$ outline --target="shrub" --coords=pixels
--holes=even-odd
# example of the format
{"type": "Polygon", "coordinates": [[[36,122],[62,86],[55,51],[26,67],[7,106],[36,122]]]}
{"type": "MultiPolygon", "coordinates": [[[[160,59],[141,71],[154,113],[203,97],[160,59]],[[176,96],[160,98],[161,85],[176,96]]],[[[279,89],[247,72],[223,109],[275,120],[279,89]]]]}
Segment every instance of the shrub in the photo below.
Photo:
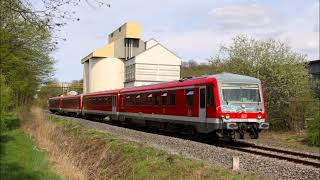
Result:
{"type": "Polygon", "coordinates": [[[307,126],[308,124],[307,133],[307,139],[309,143],[309,144],[313,145],[320,146],[320,113],[317,113],[314,118],[309,121],[308,120],[307,126]]]}

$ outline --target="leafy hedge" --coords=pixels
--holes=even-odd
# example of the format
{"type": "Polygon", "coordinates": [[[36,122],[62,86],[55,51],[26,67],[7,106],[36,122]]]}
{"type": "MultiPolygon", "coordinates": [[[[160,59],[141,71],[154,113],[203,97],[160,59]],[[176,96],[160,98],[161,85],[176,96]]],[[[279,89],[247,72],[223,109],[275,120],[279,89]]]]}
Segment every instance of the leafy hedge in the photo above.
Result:
{"type": "Polygon", "coordinates": [[[316,116],[312,120],[308,121],[307,136],[308,142],[312,145],[320,146],[320,113],[318,112],[316,116]]]}

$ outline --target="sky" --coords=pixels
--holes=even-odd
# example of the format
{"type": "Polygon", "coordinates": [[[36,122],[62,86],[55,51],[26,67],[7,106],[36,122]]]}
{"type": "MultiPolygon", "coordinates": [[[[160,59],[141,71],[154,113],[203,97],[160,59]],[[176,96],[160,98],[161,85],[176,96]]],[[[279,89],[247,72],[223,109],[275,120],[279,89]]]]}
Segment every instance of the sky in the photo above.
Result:
{"type": "Polygon", "coordinates": [[[68,82],[72,80],[78,80],[82,78],[83,68],[80,60],[96,49],[106,44],[110,33],[126,22],[139,22],[142,26],[142,39],[146,41],[153,38],[174,52],[185,61],[192,59],[200,63],[205,62],[211,57],[216,56],[219,52],[220,45],[228,45],[236,35],[245,35],[257,39],[266,39],[271,38],[285,42],[295,51],[307,55],[307,60],[314,60],[319,59],[319,0],[209,0],[136,0],[107,0],[111,7],[104,6],[104,7],[82,3],[76,7],[72,7],[80,21],[71,21],[58,32],[56,32],[59,37],[67,39],[65,41],[58,39],[57,50],[51,55],[56,61],[55,69],[56,68],[55,78],[60,81],[64,82],[68,82]]]}

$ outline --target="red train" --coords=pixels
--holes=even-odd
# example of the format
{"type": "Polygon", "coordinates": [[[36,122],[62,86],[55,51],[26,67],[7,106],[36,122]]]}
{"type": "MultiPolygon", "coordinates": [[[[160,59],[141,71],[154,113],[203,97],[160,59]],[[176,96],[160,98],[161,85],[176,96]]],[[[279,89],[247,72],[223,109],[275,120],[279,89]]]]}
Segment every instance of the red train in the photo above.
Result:
{"type": "Polygon", "coordinates": [[[269,124],[266,120],[266,111],[261,82],[255,78],[246,76],[227,73],[223,73],[215,75],[203,77],[184,79],[177,81],[137,87],[86,94],[74,96],[56,97],[49,99],[49,108],[51,112],[78,116],[106,118],[110,120],[136,124],[174,131],[192,133],[217,134],[221,137],[225,137],[234,139],[237,138],[243,139],[247,133],[252,138],[258,138],[261,130],[269,128],[269,124]]]}

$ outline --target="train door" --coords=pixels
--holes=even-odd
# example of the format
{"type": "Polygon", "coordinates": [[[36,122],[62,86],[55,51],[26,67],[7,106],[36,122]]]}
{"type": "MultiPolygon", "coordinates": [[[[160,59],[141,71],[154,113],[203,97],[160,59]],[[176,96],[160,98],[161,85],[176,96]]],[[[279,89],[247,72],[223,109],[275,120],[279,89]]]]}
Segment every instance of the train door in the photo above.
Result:
{"type": "Polygon", "coordinates": [[[112,113],[115,114],[116,112],[116,105],[117,97],[118,96],[114,95],[112,97],[112,113]]]}
{"type": "Polygon", "coordinates": [[[199,90],[200,88],[199,99],[199,120],[202,122],[206,122],[206,87],[200,87],[199,90]]]}

